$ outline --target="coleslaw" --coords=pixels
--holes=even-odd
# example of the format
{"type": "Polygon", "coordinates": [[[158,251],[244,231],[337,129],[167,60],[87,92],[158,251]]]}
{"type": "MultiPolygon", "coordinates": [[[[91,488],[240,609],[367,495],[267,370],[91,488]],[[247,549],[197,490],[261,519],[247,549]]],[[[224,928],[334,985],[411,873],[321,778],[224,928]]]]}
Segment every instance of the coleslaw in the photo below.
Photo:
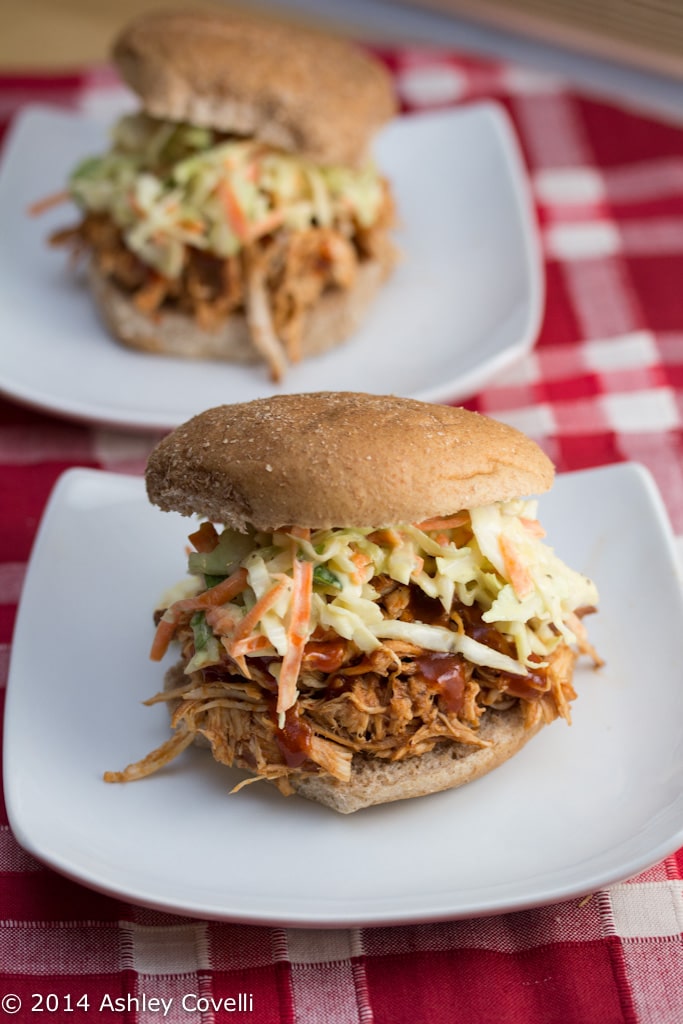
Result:
{"type": "Polygon", "coordinates": [[[271,148],[255,140],[223,136],[211,129],[161,120],[139,113],[121,118],[113,129],[111,149],[102,156],[90,157],[75,168],[69,179],[69,195],[87,212],[109,215],[122,233],[126,244],[143,262],[168,278],[177,278],[182,270],[185,245],[227,259],[258,239],[280,228],[300,231],[312,227],[336,227],[350,238],[356,227],[370,228],[377,219],[385,201],[385,185],[372,163],[358,170],[341,166],[319,166],[298,157],[271,148]]]}
{"type": "Polygon", "coordinates": [[[219,532],[207,522],[190,539],[197,549],[189,555],[190,582],[183,598],[169,604],[166,596],[151,657],[162,658],[182,618],[194,614],[195,652],[185,669],[186,673],[220,662],[227,653],[249,679],[249,659],[273,657],[269,670],[278,677],[278,712],[281,716],[295,704],[302,648],[318,629],[331,629],[366,654],[377,650],[385,640],[404,640],[428,651],[460,654],[473,664],[522,677],[545,666],[560,644],[581,642],[585,635],[576,612],[597,606],[598,590],[590,579],[566,566],[544,541],[544,531],[536,516],[537,501],[515,500],[485,506],[440,519],[376,530],[346,527],[313,531],[295,527],[268,533],[241,534],[227,528],[219,532]],[[447,625],[385,616],[378,602],[377,582],[385,577],[400,584],[411,584],[442,607],[449,620],[447,625]],[[476,602],[484,622],[510,640],[515,657],[467,635],[456,610],[459,605],[470,609],[476,602]]]}

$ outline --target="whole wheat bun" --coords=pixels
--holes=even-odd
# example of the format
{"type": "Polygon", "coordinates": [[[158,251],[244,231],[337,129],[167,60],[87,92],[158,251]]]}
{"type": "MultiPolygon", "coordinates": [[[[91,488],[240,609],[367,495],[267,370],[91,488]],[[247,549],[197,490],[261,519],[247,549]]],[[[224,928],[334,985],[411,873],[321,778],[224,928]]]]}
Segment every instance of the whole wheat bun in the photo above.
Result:
{"type": "Polygon", "coordinates": [[[510,426],[466,410],[397,397],[341,392],[321,392],[278,396],[206,410],[164,438],[149,456],[146,477],[148,497],[163,510],[203,516],[244,532],[249,526],[270,531],[290,524],[313,528],[386,526],[417,522],[494,502],[546,491],[553,484],[553,464],[533,441],[510,426]]]}
{"type": "Polygon", "coordinates": [[[396,106],[390,76],[380,62],[347,41],[303,28],[248,17],[239,11],[161,11],[142,14],[121,32],[113,47],[113,58],[124,80],[138,93],[146,111],[154,117],[186,122],[260,140],[279,149],[297,153],[318,163],[355,165],[365,157],[372,134],[395,114],[396,106]]]}
{"type": "MultiPolygon", "coordinates": [[[[180,312],[163,310],[152,318],[138,310],[129,294],[108,277],[91,260],[87,270],[89,288],[100,317],[111,335],[126,346],[144,352],[185,358],[217,360],[245,364],[261,363],[264,359],[253,343],[246,318],[242,313],[234,313],[215,329],[202,328],[194,319],[180,312]]],[[[347,289],[335,289],[324,292],[306,315],[300,343],[301,358],[318,355],[343,342],[357,330],[390,269],[390,261],[368,260],[359,264],[353,286],[347,289]]]]}
{"type": "MultiPolygon", "coordinates": [[[[526,726],[520,704],[515,704],[505,711],[487,710],[478,729],[478,736],[490,743],[488,747],[478,748],[462,743],[441,743],[427,753],[394,762],[373,758],[357,753],[352,758],[350,782],[342,783],[326,773],[298,777],[292,774],[288,780],[299,796],[324,805],[340,813],[347,814],[370,806],[423,796],[462,786],[490,772],[518,753],[533,736],[546,724],[542,717],[533,725],[526,726]]],[[[181,661],[166,671],[164,682],[165,691],[176,689],[187,681],[181,661]]],[[[209,749],[210,743],[200,734],[195,740],[195,745],[209,749]]],[[[172,717],[180,700],[168,701],[169,712],[172,717]]]]}
{"type": "Polygon", "coordinates": [[[357,753],[353,756],[350,782],[342,783],[327,774],[297,778],[293,775],[289,781],[300,796],[327,806],[340,813],[346,814],[374,805],[423,796],[464,785],[490,772],[515,755],[545,724],[542,719],[532,726],[525,726],[522,709],[516,704],[507,711],[486,710],[477,734],[490,743],[489,747],[477,748],[461,743],[441,743],[427,753],[394,762],[368,757],[357,753]]]}

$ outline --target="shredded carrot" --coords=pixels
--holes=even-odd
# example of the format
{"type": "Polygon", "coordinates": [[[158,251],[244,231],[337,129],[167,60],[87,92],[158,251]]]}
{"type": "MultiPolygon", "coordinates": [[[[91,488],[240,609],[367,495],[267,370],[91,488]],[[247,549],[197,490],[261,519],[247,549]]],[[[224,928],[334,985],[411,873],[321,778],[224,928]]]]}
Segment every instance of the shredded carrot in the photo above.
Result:
{"type": "Polygon", "coordinates": [[[499,544],[507,577],[518,597],[523,598],[533,591],[533,581],[513,542],[503,534],[499,534],[499,544]]]}
{"type": "Polygon", "coordinates": [[[65,190],[61,190],[48,196],[34,203],[29,206],[27,212],[29,216],[38,216],[55,206],[59,205],[69,200],[70,196],[69,192],[65,190]]]}
{"type": "Polygon", "coordinates": [[[213,524],[209,522],[203,522],[197,531],[189,535],[188,539],[194,547],[197,552],[205,553],[209,553],[215,549],[218,544],[219,540],[218,534],[213,524]]]}
{"type": "Polygon", "coordinates": [[[189,233],[199,235],[203,234],[205,230],[205,226],[203,222],[198,220],[184,219],[186,220],[181,221],[179,225],[183,230],[189,233]]]}
{"type": "Polygon", "coordinates": [[[238,239],[244,243],[249,243],[251,236],[251,229],[248,221],[231,184],[228,180],[222,180],[219,184],[217,189],[219,198],[224,208],[228,222],[238,239]]]}
{"type": "Polygon", "coordinates": [[[425,520],[414,525],[419,529],[425,532],[455,528],[466,525],[470,522],[469,512],[465,511],[446,517],[437,517],[425,520]]]}
{"type": "Polygon", "coordinates": [[[351,581],[356,585],[364,583],[365,571],[372,561],[368,555],[362,552],[356,551],[350,556],[351,560],[356,567],[356,571],[351,574],[351,581]]]}
{"type": "Polygon", "coordinates": [[[265,613],[273,607],[289,584],[289,578],[283,575],[278,581],[267,593],[262,596],[240,621],[226,646],[231,655],[236,644],[250,637],[252,631],[265,613]]]}
{"type": "Polygon", "coordinates": [[[235,615],[234,610],[229,610],[220,606],[207,609],[205,616],[206,621],[216,636],[231,636],[236,624],[238,620],[235,615]]]}
{"type": "Polygon", "coordinates": [[[143,216],[145,211],[138,201],[134,188],[127,194],[128,202],[133,212],[139,216],[143,216]]]}
{"type": "Polygon", "coordinates": [[[284,210],[273,210],[259,221],[251,226],[250,233],[250,241],[270,233],[283,224],[285,216],[284,210]]]}
{"type": "Polygon", "coordinates": [[[385,544],[392,547],[400,546],[402,539],[400,533],[392,528],[386,528],[374,531],[368,535],[368,539],[373,542],[381,545],[385,544]]]}
{"type": "Polygon", "coordinates": [[[287,532],[293,537],[299,539],[306,540],[310,540],[311,533],[310,528],[297,526],[292,526],[287,532]]]}
{"type": "Polygon", "coordinates": [[[415,556],[415,566],[411,572],[411,576],[417,575],[423,570],[424,566],[424,559],[420,556],[415,556]]]}
{"type": "Polygon", "coordinates": [[[520,517],[520,522],[528,533],[537,538],[542,538],[546,536],[546,532],[542,525],[536,520],[520,517]]]}
{"type": "Polygon", "coordinates": [[[295,703],[297,683],[307,637],[310,618],[313,574],[313,563],[295,558],[293,572],[293,586],[290,621],[287,631],[288,647],[282,662],[278,686],[278,695],[277,710],[278,714],[284,712],[295,703]]]}
{"type": "Polygon", "coordinates": [[[174,635],[182,614],[195,611],[225,603],[243,591],[247,584],[247,569],[241,568],[214,587],[208,589],[196,597],[179,600],[170,607],[159,622],[150,653],[150,658],[158,662],[164,655],[174,635]]]}
{"type": "Polygon", "coordinates": [[[178,623],[174,620],[168,620],[163,618],[159,621],[149,656],[152,661],[160,661],[166,652],[175,633],[178,623]]]}
{"type": "Polygon", "coordinates": [[[244,591],[247,585],[247,569],[241,568],[215,586],[208,589],[196,597],[183,599],[174,604],[172,608],[181,611],[193,611],[225,603],[244,591]]]}
{"type": "Polygon", "coordinates": [[[244,170],[245,177],[252,182],[258,181],[260,174],[260,163],[256,160],[252,160],[244,170]]]}
{"type": "Polygon", "coordinates": [[[235,659],[244,657],[246,655],[256,653],[272,646],[270,641],[266,635],[253,635],[240,640],[236,643],[231,643],[229,652],[235,659]]]}

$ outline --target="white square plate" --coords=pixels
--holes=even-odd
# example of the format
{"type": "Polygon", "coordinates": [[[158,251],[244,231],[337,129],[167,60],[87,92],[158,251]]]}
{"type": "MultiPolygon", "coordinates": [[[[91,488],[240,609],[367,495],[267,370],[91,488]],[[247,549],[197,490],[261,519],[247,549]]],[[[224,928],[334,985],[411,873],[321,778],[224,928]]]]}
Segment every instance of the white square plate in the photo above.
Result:
{"type": "MultiPolygon", "coordinates": [[[[543,277],[533,209],[517,142],[504,110],[492,104],[479,104],[457,110],[398,118],[378,137],[376,160],[392,181],[402,224],[395,237],[404,257],[353,340],[334,350],[291,369],[283,384],[286,391],[349,390],[406,395],[434,401],[465,397],[532,348],[542,316],[543,277]]],[[[0,391],[22,402],[75,418],[136,428],[163,429],[174,427],[205,408],[275,393],[264,368],[164,358],[134,352],[112,341],[99,322],[82,280],[70,270],[65,252],[48,247],[46,240],[52,230],[77,222],[76,209],[61,206],[38,218],[26,216],[29,204],[63,187],[69,172],[81,158],[106,148],[105,126],[83,115],[46,108],[30,108],[16,121],[8,139],[0,173],[0,330],[0,391]]]]}
{"type": "Polygon", "coordinates": [[[683,844],[683,691],[679,670],[683,601],[665,512],[650,477],[639,467],[624,465],[562,476],[539,507],[552,544],[567,562],[597,579],[601,594],[600,613],[590,619],[590,634],[607,663],[601,671],[579,668],[573,726],[557,720],[508,763],[464,788],[343,816],[297,797],[286,799],[266,784],[255,784],[232,796],[227,792],[241,774],[217,765],[207,752],[193,748],[156,776],[124,786],[103,783],[102,771],[121,768],[163,741],[170,734],[166,708],[139,703],[160,688],[164,668],[147,660],[153,630],[151,611],[160,592],[184,573],[184,544],[192,522],[148,506],[141,479],[84,470],[68,471],[53,494],[35,545],[17,620],[6,707],[4,780],[9,819],[19,842],[42,861],[90,887],[142,904],[201,917],[266,924],[326,926],[413,922],[479,915],[535,906],[583,894],[634,874],[683,844]]]}

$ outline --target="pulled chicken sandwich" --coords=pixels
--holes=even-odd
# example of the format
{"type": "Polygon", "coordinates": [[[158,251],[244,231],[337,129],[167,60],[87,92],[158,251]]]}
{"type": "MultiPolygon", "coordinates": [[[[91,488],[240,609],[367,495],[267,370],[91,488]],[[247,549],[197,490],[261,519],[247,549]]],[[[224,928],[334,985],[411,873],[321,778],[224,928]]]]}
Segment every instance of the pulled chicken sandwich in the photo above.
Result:
{"type": "Polygon", "coordinates": [[[70,197],[81,208],[81,222],[52,235],[52,242],[88,256],[89,285],[100,313],[114,337],[129,346],[151,352],[243,362],[265,361],[274,380],[281,379],[288,364],[336,345],[354,331],[395,260],[388,232],[394,216],[390,188],[371,160],[369,148],[373,135],[396,111],[390,76],[378,60],[346,41],[297,27],[251,19],[235,11],[148,12],[131,23],[114,43],[113,58],[123,78],[139,96],[142,108],[116,122],[109,151],[81,162],[71,173],[67,192],[35,206],[37,212],[56,199],[70,197]]]}
{"type": "Polygon", "coordinates": [[[161,508],[204,518],[190,536],[189,578],[158,608],[151,657],[159,661],[172,643],[181,658],[167,673],[165,690],[151,699],[171,706],[172,738],[141,761],[104,777],[109,781],[130,781],[157,770],[196,740],[209,745],[218,762],[248,770],[251,780],[268,779],[285,794],[296,792],[342,812],[458,786],[493,769],[518,751],[541,727],[559,716],[569,722],[575,660],[580,652],[599,665],[581,619],[597,605],[597,591],[590,579],[567,567],[545,542],[534,499],[520,497],[549,489],[554,467],[533,441],[510,427],[466,410],[393,397],[346,393],[321,393],[274,397],[205,411],[165,438],[152,453],[147,470],[148,495],[161,508]]]}

